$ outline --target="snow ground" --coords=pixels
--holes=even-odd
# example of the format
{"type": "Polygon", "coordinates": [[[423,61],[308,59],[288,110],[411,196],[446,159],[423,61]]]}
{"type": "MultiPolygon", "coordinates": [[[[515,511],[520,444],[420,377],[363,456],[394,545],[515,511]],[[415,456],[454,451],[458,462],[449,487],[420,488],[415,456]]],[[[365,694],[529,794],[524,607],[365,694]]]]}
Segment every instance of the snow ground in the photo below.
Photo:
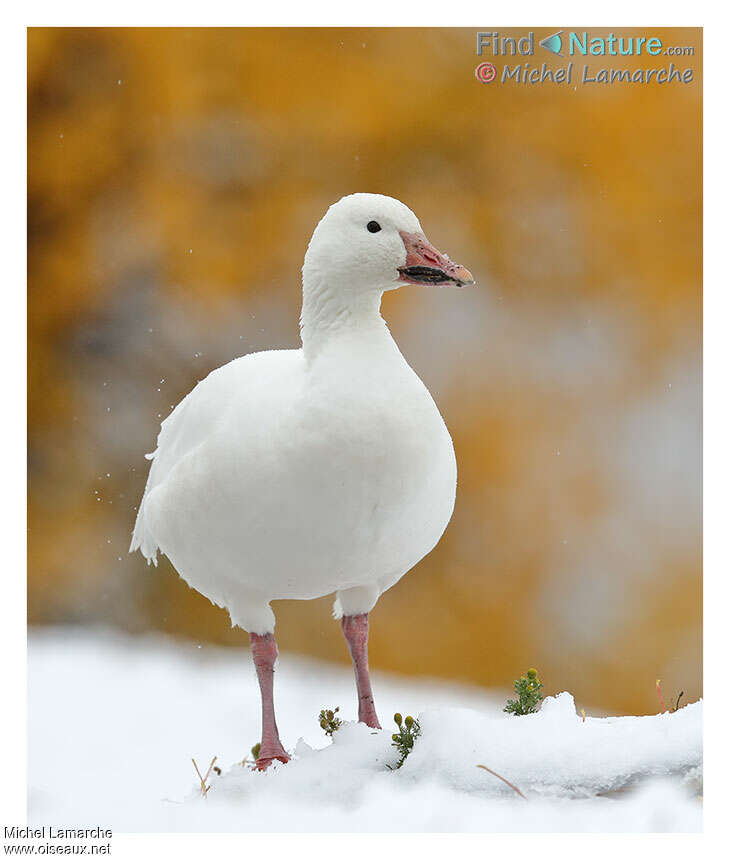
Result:
{"type": "Polygon", "coordinates": [[[644,717],[580,718],[568,693],[546,700],[539,714],[522,718],[503,715],[504,694],[433,681],[425,682],[373,673],[377,705],[385,730],[379,734],[358,723],[346,723],[329,742],[316,720],[320,708],[339,706],[342,719],[355,719],[354,681],[349,669],[282,654],[276,678],[277,717],[284,746],[295,753],[293,761],[260,774],[239,763],[259,734],[258,688],[248,653],[152,636],[132,637],[104,631],[57,627],[29,633],[29,825],[106,826],[122,832],[253,831],[692,832],[702,830],[701,803],[697,796],[701,779],[702,703],[691,704],[676,713],[644,717]],[[423,733],[402,769],[388,770],[398,760],[390,740],[394,711],[419,716],[423,733]],[[207,798],[201,797],[190,757],[205,771],[214,754],[223,774],[213,776],[207,798]],[[485,764],[521,788],[526,800],[476,764],[485,764]]]}

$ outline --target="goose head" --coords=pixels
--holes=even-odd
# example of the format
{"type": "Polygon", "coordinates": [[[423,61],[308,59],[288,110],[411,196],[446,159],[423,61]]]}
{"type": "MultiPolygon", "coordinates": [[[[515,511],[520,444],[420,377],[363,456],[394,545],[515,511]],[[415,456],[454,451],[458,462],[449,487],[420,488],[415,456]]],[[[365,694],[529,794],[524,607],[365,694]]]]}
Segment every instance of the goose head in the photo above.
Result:
{"type": "Polygon", "coordinates": [[[408,207],[396,199],[379,194],[357,193],[346,196],[331,206],[314,231],[305,256],[303,271],[305,291],[308,283],[326,283],[329,288],[343,291],[355,296],[394,289],[407,284],[460,287],[475,282],[467,268],[453,262],[428,241],[416,216],[408,207]]]}

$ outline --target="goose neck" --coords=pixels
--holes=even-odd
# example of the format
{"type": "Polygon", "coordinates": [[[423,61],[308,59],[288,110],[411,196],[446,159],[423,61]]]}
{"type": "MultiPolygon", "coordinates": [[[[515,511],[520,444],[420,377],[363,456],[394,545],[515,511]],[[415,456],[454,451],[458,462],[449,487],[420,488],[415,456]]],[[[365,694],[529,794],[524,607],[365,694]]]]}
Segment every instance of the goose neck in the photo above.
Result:
{"type": "Polygon", "coordinates": [[[300,332],[305,355],[311,357],[321,352],[326,345],[343,338],[370,339],[385,335],[389,337],[386,325],[380,313],[382,290],[354,290],[344,285],[323,282],[309,283],[305,282],[300,323],[300,332]]]}

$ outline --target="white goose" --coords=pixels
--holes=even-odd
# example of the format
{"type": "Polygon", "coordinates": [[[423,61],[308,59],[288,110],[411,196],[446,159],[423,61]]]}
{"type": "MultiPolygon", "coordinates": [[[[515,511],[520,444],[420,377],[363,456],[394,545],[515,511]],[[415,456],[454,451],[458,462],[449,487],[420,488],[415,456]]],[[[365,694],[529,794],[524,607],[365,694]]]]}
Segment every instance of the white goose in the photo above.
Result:
{"type": "Polygon", "coordinates": [[[436,545],[452,516],[456,486],[456,463],[451,437],[428,390],[403,358],[379,312],[382,293],[405,284],[462,285],[473,282],[472,275],[429,244],[415,215],[402,202],[377,194],[352,194],[331,206],[314,231],[303,265],[302,349],[259,352],[232,360],[200,382],[162,423],[130,546],[155,563],[160,549],[188,584],[230,613],[231,621],[249,632],[262,698],[262,742],[256,766],[264,770],[273,760],[288,761],[274,718],[273,674],[277,651],[273,635],[275,619],[269,604],[272,599],[313,599],[336,591],[334,614],[341,622],[355,668],[360,721],[379,729],[369,677],[367,657],[368,615],[380,597],[436,545]]]}

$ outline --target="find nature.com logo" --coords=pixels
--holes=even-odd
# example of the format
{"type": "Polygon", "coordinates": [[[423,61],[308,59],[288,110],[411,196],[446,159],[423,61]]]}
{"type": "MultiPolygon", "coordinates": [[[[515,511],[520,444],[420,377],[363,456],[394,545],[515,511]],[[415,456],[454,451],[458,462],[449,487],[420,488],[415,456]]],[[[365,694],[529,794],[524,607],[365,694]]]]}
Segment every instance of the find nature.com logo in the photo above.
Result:
{"type": "MultiPolygon", "coordinates": [[[[528,62],[505,63],[499,71],[493,62],[483,61],[475,69],[475,78],[482,83],[488,84],[498,79],[502,83],[512,82],[525,85],[551,83],[556,84],[612,84],[616,83],[647,84],[653,81],[659,84],[671,83],[690,84],[694,79],[694,71],[692,67],[678,68],[671,60],[668,65],[643,68],[633,68],[593,65],[586,62],[576,69],[576,61],[571,59],[566,65],[555,68],[544,62],[538,68],[528,62]]],[[[661,56],[692,57],[696,51],[693,46],[665,46],[660,38],[655,36],[627,36],[610,33],[606,36],[590,36],[588,31],[558,31],[538,41],[539,48],[557,57],[641,57],[652,58],[661,56]]],[[[535,52],[535,36],[533,31],[521,37],[504,36],[497,32],[479,31],[476,37],[476,52],[479,57],[489,53],[493,57],[533,56],[535,52]]]]}

